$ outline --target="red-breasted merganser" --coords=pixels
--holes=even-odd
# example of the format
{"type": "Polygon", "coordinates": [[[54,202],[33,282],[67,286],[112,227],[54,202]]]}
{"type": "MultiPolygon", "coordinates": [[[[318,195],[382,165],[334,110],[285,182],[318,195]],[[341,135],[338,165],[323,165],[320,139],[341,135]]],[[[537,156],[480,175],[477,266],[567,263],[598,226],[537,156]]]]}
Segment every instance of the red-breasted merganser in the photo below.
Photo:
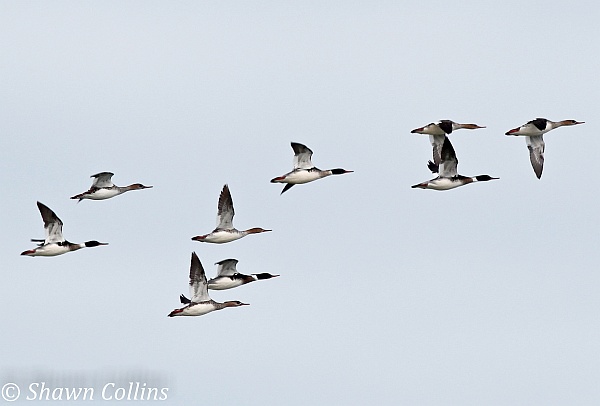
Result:
{"type": "Polygon", "coordinates": [[[241,231],[234,228],[233,225],[234,209],[232,199],[228,185],[224,185],[218,202],[217,227],[209,234],[192,237],[192,240],[211,243],[218,243],[218,244],[230,242],[241,238],[249,234],[253,234],[271,231],[263,228],[253,228],[241,231]]]}
{"type": "Polygon", "coordinates": [[[197,255],[194,251],[191,258],[190,275],[190,291],[191,301],[188,300],[187,306],[174,310],[167,316],[171,317],[178,316],[199,316],[228,307],[235,307],[249,305],[238,301],[229,301],[222,303],[216,302],[209,297],[208,292],[208,285],[204,269],[197,255]]]}
{"type": "Polygon", "coordinates": [[[498,178],[494,178],[487,175],[482,175],[471,177],[462,176],[457,173],[458,160],[453,147],[449,139],[446,136],[441,151],[441,163],[437,165],[431,161],[428,162],[429,169],[434,173],[439,173],[438,177],[429,181],[412,186],[412,188],[417,188],[439,190],[449,190],[472,182],[493,180],[498,178]]]}
{"type": "Polygon", "coordinates": [[[438,166],[441,162],[441,150],[444,142],[445,136],[451,134],[454,130],[463,129],[475,129],[486,128],[486,127],[473,124],[462,124],[454,122],[450,120],[441,120],[436,123],[431,123],[423,127],[412,130],[411,133],[415,133],[428,135],[433,148],[433,162],[438,166]]]}
{"type": "MultiPolygon", "coordinates": [[[[218,266],[216,277],[208,281],[208,289],[213,290],[224,290],[233,288],[255,281],[269,279],[280,276],[281,275],[273,275],[269,273],[264,273],[247,275],[239,273],[236,268],[238,261],[237,259],[226,259],[216,263],[218,266]]],[[[191,301],[181,294],[181,300],[185,305],[191,301]]]]}
{"type": "Polygon", "coordinates": [[[39,243],[38,247],[34,249],[24,251],[20,255],[33,256],[54,256],[63,254],[72,251],[87,247],[94,247],[102,245],[108,245],[107,243],[103,243],[93,240],[78,244],[65,240],[62,234],[62,229],[63,223],[52,210],[38,201],[37,205],[42,217],[46,236],[45,240],[33,239],[30,241],[39,243]]]}
{"type": "Polygon", "coordinates": [[[269,182],[274,183],[286,183],[286,184],[281,193],[282,194],[296,184],[303,184],[332,175],[337,175],[354,172],[352,171],[339,168],[326,170],[321,170],[317,168],[312,164],[311,159],[313,152],[303,144],[292,142],[291,145],[294,152],[294,169],[290,172],[284,175],[274,178],[269,182]]]}
{"type": "Polygon", "coordinates": [[[78,202],[84,199],[99,200],[103,200],[108,199],[131,190],[137,190],[141,189],[152,188],[152,186],[145,186],[139,183],[132,184],[128,186],[122,187],[117,186],[112,183],[111,179],[114,174],[110,172],[100,172],[90,177],[95,178],[91,187],[88,191],[71,197],[71,199],[79,199],[78,202]]]}
{"type": "Polygon", "coordinates": [[[540,179],[543,171],[545,143],[544,144],[543,135],[553,129],[563,126],[570,126],[585,123],[572,120],[566,120],[555,122],[542,118],[536,118],[519,127],[509,130],[505,135],[526,136],[527,147],[530,153],[530,161],[538,179],[540,179]]]}

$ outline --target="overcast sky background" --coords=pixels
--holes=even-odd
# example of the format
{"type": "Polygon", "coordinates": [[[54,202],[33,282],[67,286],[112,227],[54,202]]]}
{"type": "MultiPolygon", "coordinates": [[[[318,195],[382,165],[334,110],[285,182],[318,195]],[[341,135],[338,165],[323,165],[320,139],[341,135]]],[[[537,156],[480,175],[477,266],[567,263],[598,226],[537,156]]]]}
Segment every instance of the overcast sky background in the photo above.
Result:
{"type": "Polygon", "coordinates": [[[599,404],[600,359],[597,158],[598,149],[600,5],[595,1],[512,1],[496,2],[458,1],[378,2],[362,1],[86,2],[0,1],[0,183],[2,191],[0,251],[1,379],[26,384],[36,379],[61,384],[60,376],[144,381],[169,387],[169,402],[208,405],[464,405],[599,404]],[[167,318],[187,290],[191,251],[196,251],[209,277],[216,275],[215,261],[237,257],[240,273],[280,273],[282,277],[210,294],[216,301],[239,300],[252,304],[197,317],[167,318]],[[441,118],[482,125],[487,129],[459,131],[451,135],[462,175],[488,174],[501,179],[442,192],[409,188],[432,177],[425,164],[432,154],[428,138],[409,131],[441,118]],[[20,258],[19,253],[34,246],[28,239],[45,236],[36,200],[52,208],[63,221],[65,238],[76,243],[94,239],[111,244],[52,258],[20,258]],[[214,229],[218,196],[225,182],[231,187],[237,228],[263,227],[274,231],[222,245],[200,244],[189,239],[214,229]],[[584,125],[558,129],[546,135],[546,163],[541,181],[534,176],[524,137],[506,137],[504,132],[537,117],[586,121],[584,125]],[[290,141],[304,143],[314,151],[313,164],[323,169],[342,167],[356,172],[294,187],[280,197],[282,186],[268,181],[293,169],[290,141]],[[92,173],[114,171],[113,181],[120,186],[138,182],[155,187],[103,201],[76,202],[68,198],[89,188],[92,173]]]}

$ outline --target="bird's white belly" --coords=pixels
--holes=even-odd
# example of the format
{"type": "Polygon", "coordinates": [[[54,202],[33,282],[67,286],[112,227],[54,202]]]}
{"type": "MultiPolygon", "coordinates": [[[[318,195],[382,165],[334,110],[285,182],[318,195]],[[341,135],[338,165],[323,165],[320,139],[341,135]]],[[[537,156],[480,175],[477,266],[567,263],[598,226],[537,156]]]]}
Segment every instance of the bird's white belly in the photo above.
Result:
{"type": "Polygon", "coordinates": [[[518,136],[537,136],[545,134],[549,130],[540,130],[536,127],[532,125],[527,125],[529,126],[523,126],[516,132],[509,135],[518,136]]]}
{"type": "Polygon", "coordinates": [[[236,232],[224,231],[218,231],[210,234],[202,241],[204,242],[222,244],[220,243],[225,243],[234,241],[244,236],[240,233],[236,232]]]}
{"type": "Polygon", "coordinates": [[[98,190],[90,194],[83,196],[87,198],[94,200],[102,200],[106,199],[111,198],[120,194],[122,193],[117,189],[98,189],[98,190]]]}
{"type": "Polygon", "coordinates": [[[177,315],[183,316],[198,316],[206,314],[215,310],[214,304],[210,303],[201,303],[195,304],[193,306],[185,308],[185,309],[177,315]]]}
{"type": "Polygon", "coordinates": [[[240,286],[244,283],[241,279],[232,279],[228,277],[220,277],[208,282],[208,288],[212,290],[224,290],[229,289],[240,286]]]}
{"type": "Polygon", "coordinates": [[[49,244],[38,248],[33,256],[55,256],[60,255],[66,253],[70,251],[68,247],[66,246],[62,246],[52,243],[54,244],[49,244]]]}
{"type": "Polygon", "coordinates": [[[300,171],[293,172],[286,176],[285,183],[294,184],[302,184],[310,182],[319,179],[323,176],[321,172],[317,171],[311,171],[304,170],[300,171]]]}
{"type": "Polygon", "coordinates": [[[463,185],[464,183],[461,182],[456,180],[452,180],[449,178],[439,178],[431,181],[429,183],[427,187],[428,189],[439,190],[447,190],[455,188],[463,185]]]}

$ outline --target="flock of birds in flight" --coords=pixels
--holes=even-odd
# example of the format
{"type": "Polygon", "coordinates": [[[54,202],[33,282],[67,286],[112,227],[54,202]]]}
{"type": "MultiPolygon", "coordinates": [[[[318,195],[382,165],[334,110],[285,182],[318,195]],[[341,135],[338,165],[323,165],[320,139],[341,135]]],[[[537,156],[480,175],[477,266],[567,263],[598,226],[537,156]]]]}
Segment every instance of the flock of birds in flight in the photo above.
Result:
{"type": "MultiPolygon", "coordinates": [[[[475,124],[461,124],[448,120],[441,121],[410,131],[414,133],[429,135],[433,150],[433,161],[428,161],[428,167],[432,173],[439,175],[435,178],[412,186],[414,188],[441,190],[448,190],[474,182],[481,181],[486,181],[498,179],[487,175],[481,175],[470,177],[459,175],[457,171],[458,160],[453,147],[448,137],[454,130],[463,129],[473,129],[486,128],[475,124]]],[[[555,122],[542,118],[537,118],[508,131],[504,135],[525,136],[531,163],[537,178],[541,178],[544,162],[544,154],[545,146],[543,135],[553,129],[563,126],[570,126],[584,123],[573,120],[564,120],[555,122]]]]}
{"type": "MultiPolygon", "coordinates": [[[[270,279],[279,276],[266,273],[245,275],[238,272],[236,268],[238,260],[228,259],[218,262],[217,277],[207,280],[204,269],[196,253],[192,252],[190,271],[189,275],[190,299],[180,294],[180,301],[184,306],[171,311],[168,316],[197,316],[228,307],[236,307],[248,305],[239,301],[216,302],[209,297],[208,290],[222,290],[234,288],[254,281],[270,279]]],[[[436,178],[411,186],[417,188],[439,190],[448,190],[474,182],[498,179],[487,175],[469,177],[457,174],[458,161],[453,147],[448,137],[454,130],[486,128],[475,124],[461,124],[448,120],[442,120],[411,131],[413,133],[429,135],[433,150],[433,158],[427,165],[431,172],[438,175],[436,178]]],[[[69,242],[63,237],[62,230],[63,223],[51,209],[38,201],[37,205],[44,223],[45,239],[31,239],[39,246],[22,252],[23,256],[56,256],[83,248],[108,245],[94,240],[78,244],[69,242]]],[[[228,185],[224,185],[219,198],[217,216],[217,226],[211,233],[191,237],[195,241],[219,244],[228,243],[249,235],[272,231],[258,227],[238,231],[233,225],[234,210],[232,197],[228,185]]],[[[332,175],[339,175],[354,172],[340,168],[325,170],[318,169],[311,162],[313,152],[303,144],[291,142],[294,153],[293,170],[283,175],[272,179],[270,183],[285,183],[281,195],[295,185],[307,183],[332,175]]],[[[509,130],[506,135],[525,136],[532,166],[537,178],[541,178],[543,168],[545,143],[542,135],[558,127],[575,125],[584,123],[573,120],[566,120],[555,122],[540,117],[519,127],[509,130]]],[[[76,195],[70,199],[106,200],[131,190],[139,190],[153,187],[136,183],[122,188],[112,183],[113,172],[102,172],[91,176],[94,180],[90,190],[76,195]]]]}

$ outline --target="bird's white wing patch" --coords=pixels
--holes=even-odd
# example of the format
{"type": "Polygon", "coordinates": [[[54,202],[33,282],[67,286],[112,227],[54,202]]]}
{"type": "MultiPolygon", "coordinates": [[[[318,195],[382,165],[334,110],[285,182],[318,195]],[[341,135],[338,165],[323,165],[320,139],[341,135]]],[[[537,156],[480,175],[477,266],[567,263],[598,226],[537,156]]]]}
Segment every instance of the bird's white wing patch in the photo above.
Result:
{"type": "Polygon", "coordinates": [[[458,161],[453,147],[449,139],[445,136],[441,153],[441,162],[439,166],[439,176],[448,178],[453,177],[458,175],[457,169],[458,161]]]}
{"type": "Polygon", "coordinates": [[[294,158],[294,169],[309,169],[313,167],[311,159],[313,152],[309,148],[302,144],[292,142],[291,145],[295,153],[294,158]]]}
{"type": "Polygon", "coordinates": [[[233,228],[233,218],[235,213],[234,210],[232,199],[228,185],[224,185],[219,200],[218,204],[217,223],[217,229],[223,229],[227,230],[233,228]]]}
{"type": "Polygon", "coordinates": [[[538,179],[541,178],[544,162],[544,155],[545,145],[542,134],[538,136],[530,136],[526,137],[527,144],[530,154],[530,160],[535,173],[538,179]]]}
{"type": "Polygon", "coordinates": [[[202,265],[198,257],[194,251],[192,254],[190,270],[190,283],[189,281],[190,289],[190,297],[191,301],[197,303],[205,301],[210,300],[208,293],[208,288],[206,276],[202,265]]]}
{"type": "Polygon", "coordinates": [[[95,178],[93,182],[92,187],[99,188],[105,188],[114,186],[111,179],[114,174],[110,172],[103,172],[90,176],[93,178],[95,178]]]}
{"type": "Polygon", "coordinates": [[[217,276],[231,276],[237,273],[236,265],[239,261],[235,259],[227,259],[221,261],[217,263],[218,267],[217,272],[217,276]]]}

